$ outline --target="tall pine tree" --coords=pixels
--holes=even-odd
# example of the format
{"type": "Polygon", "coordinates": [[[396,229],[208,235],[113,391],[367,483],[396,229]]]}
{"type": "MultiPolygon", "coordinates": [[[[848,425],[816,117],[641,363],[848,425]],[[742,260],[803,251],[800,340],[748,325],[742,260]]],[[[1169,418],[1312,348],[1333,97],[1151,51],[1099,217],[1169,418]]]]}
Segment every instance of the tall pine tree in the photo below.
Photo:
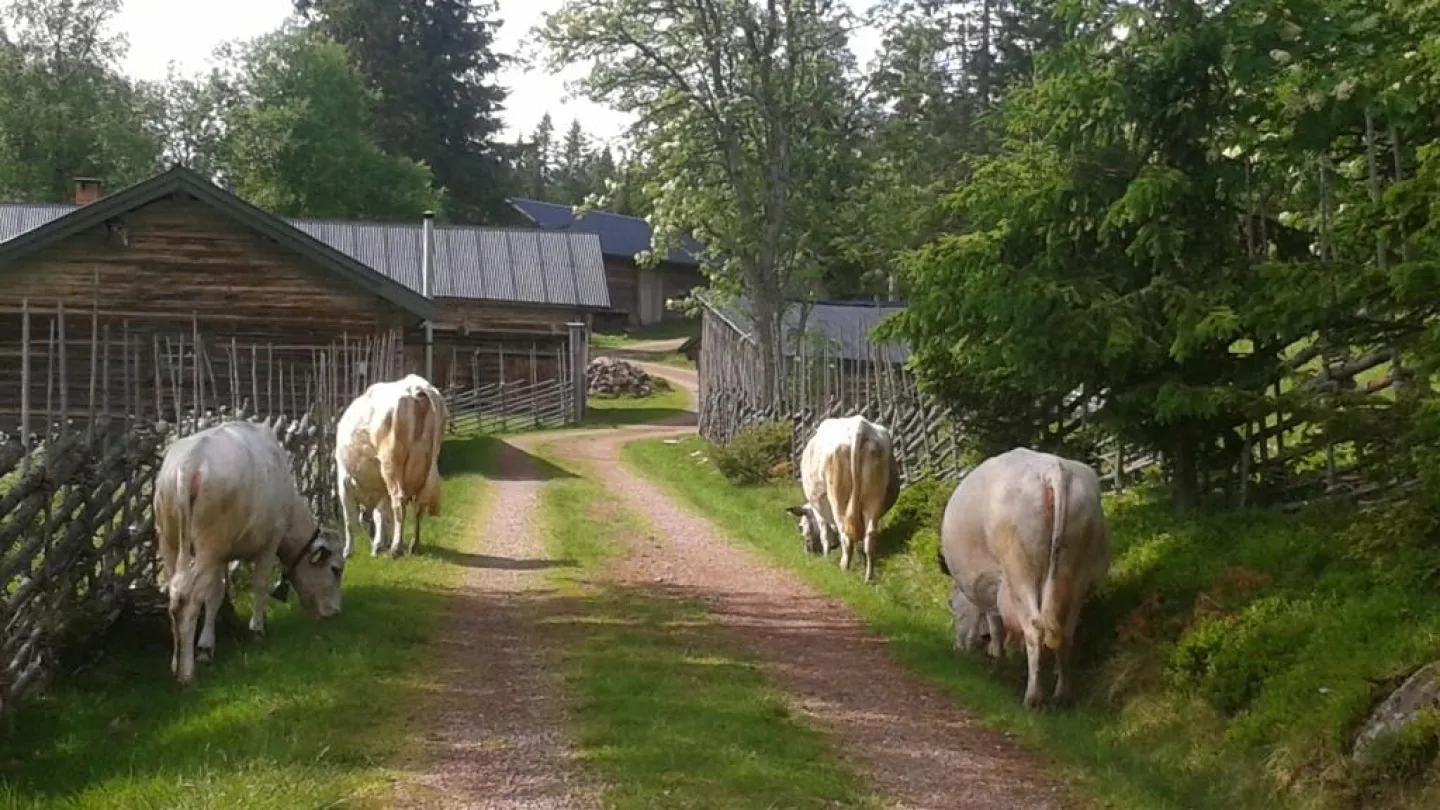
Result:
{"type": "Polygon", "coordinates": [[[503,127],[500,117],[506,92],[495,80],[505,58],[493,52],[495,5],[467,0],[294,0],[297,11],[308,17],[319,30],[347,47],[368,85],[379,94],[375,128],[376,141],[387,151],[427,163],[447,197],[447,213],[456,220],[485,223],[505,219],[502,178],[505,170],[495,139],[503,127]]]}

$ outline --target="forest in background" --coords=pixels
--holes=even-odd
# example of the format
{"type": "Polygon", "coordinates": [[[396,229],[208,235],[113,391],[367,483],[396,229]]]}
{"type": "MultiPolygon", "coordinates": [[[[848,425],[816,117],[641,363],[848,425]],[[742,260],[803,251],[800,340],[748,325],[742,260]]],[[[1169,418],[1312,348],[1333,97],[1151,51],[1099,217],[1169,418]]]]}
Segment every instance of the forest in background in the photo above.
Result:
{"type": "Polygon", "coordinates": [[[212,69],[188,76],[173,69],[163,82],[134,81],[119,70],[127,45],[109,29],[124,0],[12,0],[0,5],[0,201],[69,202],[75,177],[100,177],[111,191],[140,181],[178,161],[267,210],[287,216],[409,220],[432,208],[450,222],[509,224],[518,216],[503,201],[514,195],[577,204],[593,193],[607,192],[609,202],[626,213],[645,214],[637,159],[611,150],[573,120],[561,130],[547,113],[533,132],[512,142],[501,139],[506,92],[496,75],[509,56],[494,51],[495,5],[461,0],[296,0],[296,15],[279,29],[251,41],[230,42],[217,50],[212,69]]]}

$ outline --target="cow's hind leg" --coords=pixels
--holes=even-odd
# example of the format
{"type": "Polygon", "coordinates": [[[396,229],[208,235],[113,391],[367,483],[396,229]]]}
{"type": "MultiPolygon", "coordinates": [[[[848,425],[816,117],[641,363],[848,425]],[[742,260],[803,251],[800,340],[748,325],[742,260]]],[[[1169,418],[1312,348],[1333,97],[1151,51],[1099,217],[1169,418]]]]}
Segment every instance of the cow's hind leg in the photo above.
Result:
{"type": "Polygon", "coordinates": [[[1028,708],[1033,709],[1040,707],[1044,700],[1041,685],[1041,678],[1042,658],[1044,650],[1038,629],[1027,626],[1024,633],[1027,659],[1027,685],[1023,704],[1028,708]]]}
{"type": "Polygon", "coordinates": [[[878,533],[873,521],[867,523],[863,541],[863,550],[865,557],[865,562],[864,581],[868,583],[871,581],[873,573],[873,559],[875,543],[875,535],[878,533]]]}
{"type": "Polygon", "coordinates": [[[172,583],[170,602],[170,612],[176,647],[172,660],[172,668],[182,688],[190,688],[195,682],[195,647],[194,640],[200,611],[217,578],[217,572],[210,570],[199,561],[192,561],[186,571],[172,583]]]}
{"type": "Polygon", "coordinates": [[[261,637],[265,636],[268,601],[270,590],[269,582],[271,569],[276,558],[270,554],[263,554],[255,561],[252,573],[252,612],[249,627],[254,635],[261,637]]]}
{"type": "Polygon", "coordinates": [[[204,596],[204,614],[196,651],[196,660],[202,663],[213,661],[216,644],[216,627],[219,613],[227,595],[227,578],[222,567],[220,575],[215,576],[204,596]]]}
{"type": "Polygon", "coordinates": [[[1061,644],[1055,655],[1056,682],[1054,694],[1055,703],[1062,705],[1069,704],[1073,699],[1073,654],[1074,640],[1079,621],[1080,611],[1072,608],[1066,617],[1061,644]]]}
{"type": "Polygon", "coordinates": [[[344,466],[337,461],[337,480],[338,496],[342,511],[342,517],[344,525],[344,535],[343,558],[350,559],[353,549],[353,541],[357,525],[360,521],[359,516],[360,511],[358,504],[354,502],[353,493],[347,484],[344,466]]]}
{"type": "Polygon", "coordinates": [[[380,502],[372,511],[372,522],[373,522],[371,543],[372,557],[380,554],[384,546],[384,542],[387,537],[390,515],[390,505],[388,500],[382,498],[380,502]]]}
{"type": "Polygon", "coordinates": [[[400,555],[403,549],[404,530],[406,507],[403,497],[391,496],[391,508],[393,528],[389,549],[389,553],[392,558],[400,555]]]}

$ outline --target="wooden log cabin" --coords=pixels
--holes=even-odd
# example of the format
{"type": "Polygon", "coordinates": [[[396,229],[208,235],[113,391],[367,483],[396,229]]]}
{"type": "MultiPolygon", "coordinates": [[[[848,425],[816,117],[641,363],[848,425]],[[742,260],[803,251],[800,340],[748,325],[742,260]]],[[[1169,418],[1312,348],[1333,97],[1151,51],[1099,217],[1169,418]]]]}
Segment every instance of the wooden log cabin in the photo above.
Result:
{"type": "Polygon", "coordinates": [[[637,254],[651,249],[652,227],[643,219],[595,209],[577,217],[571,206],[521,198],[511,198],[507,202],[538,228],[554,232],[593,233],[599,237],[603,258],[610,305],[597,321],[606,325],[647,326],[684,317],[666,308],[666,301],[683,297],[705,283],[700,264],[701,246],[692,239],[687,239],[653,268],[641,268],[636,261],[637,254]]]}
{"type": "Polygon", "coordinates": [[[202,396],[209,376],[211,405],[257,394],[259,405],[295,407],[306,379],[344,379],[348,391],[384,376],[423,370],[423,324],[429,319],[434,332],[435,381],[442,385],[553,374],[568,350],[568,326],[609,307],[598,238],[585,234],[540,234],[532,231],[436,227],[433,232],[433,296],[421,294],[421,239],[427,224],[346,223],[286,220],[263,211],[179,166],[107,197],[95,181],[77,180],[75,204],[0,204],[0,431],[19,427],[27,340],[22,325],[29,318],[28,408],[33,415],[44,405],[58,418],[58,402],[67,401],[69,419],[84,418],[95,400],[138,417],[174,418],[190,400],[177,392],[196,378],[202,396]]]}

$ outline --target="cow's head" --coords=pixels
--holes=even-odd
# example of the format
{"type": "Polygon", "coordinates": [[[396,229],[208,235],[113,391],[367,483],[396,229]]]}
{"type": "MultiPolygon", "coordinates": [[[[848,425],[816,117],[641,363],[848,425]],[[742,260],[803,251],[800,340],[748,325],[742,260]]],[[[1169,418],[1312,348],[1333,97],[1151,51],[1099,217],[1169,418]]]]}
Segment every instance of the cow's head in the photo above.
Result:
{"type": "Polygon", "coordinates": [[[286,601],[292,583],[305,612],[316,619],[332,618],[341,612],[341,586],[345,564],[341,544],[332,533],[317,526],[312,522],[308,538],[297,544],[291,539],[280,547],[294,549],[281,552],[282,577],[270,595],[281,601],[286,601]]]}
{"type": "Polygon", "coordinates": [[[986,614],[963,595],[959,588],[955,588],[952,594],[951,604],[954,623],[954,646],[957,651],[968,652],[975,652],[990,641],[990,629],[986,614]]]}
{"type": "Polygon", "coordinates": [[[802,535],[805,549],[809,554],[819,554],[823,549],[822,545],[823,539],[819,517],[811,506],[807,505],[787,507],[786,511],[798,519],[797,526],[802,535]]]}

